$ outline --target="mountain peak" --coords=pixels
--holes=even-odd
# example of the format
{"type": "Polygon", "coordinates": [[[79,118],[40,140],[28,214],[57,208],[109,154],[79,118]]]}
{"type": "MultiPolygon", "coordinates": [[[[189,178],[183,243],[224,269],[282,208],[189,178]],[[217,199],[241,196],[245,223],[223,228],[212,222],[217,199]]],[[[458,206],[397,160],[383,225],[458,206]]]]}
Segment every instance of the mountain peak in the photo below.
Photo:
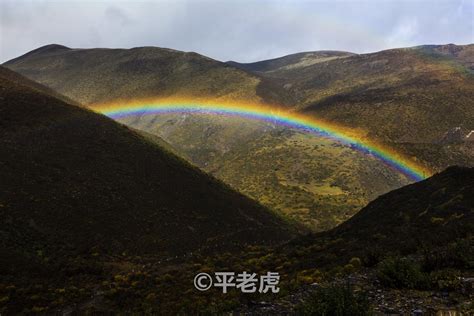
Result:
{"type": "Polygon", "coordinates": [[[68,47],[63,45],[52,43],[54,44],[48,44],[40,47],[32,51],[32,52],[37,51],[44,51],[42,52],[49,51],[66,50],[70,50],[72,49],[68,47]]]}
{"type": "Polygon", "coordinates": [[[10,60],[4,63],[6,65],[13,63],[22,59],[23,58],[28,57],[32,57],[38,54],[48,54],[65,51],[72,50],[71,48],[58,44],[48,44],[28,52],[16,58],[10,60]]]}

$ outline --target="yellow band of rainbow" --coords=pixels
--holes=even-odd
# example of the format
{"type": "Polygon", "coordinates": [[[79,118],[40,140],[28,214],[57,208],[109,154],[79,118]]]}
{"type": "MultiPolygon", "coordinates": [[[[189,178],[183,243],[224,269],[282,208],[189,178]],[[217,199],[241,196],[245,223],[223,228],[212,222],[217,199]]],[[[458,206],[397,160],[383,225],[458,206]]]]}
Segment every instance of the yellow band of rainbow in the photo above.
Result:
{"type": "Polygon", "coordinates": [[[190,100],[182,99],[162,99],[153,101],[115,103],[103,105],[92,106],[92,109],[114,119],[118,119],[131,116],[170,113],[203,113],[235,116],[272,122],[276,124],[307,131],[335,139],[349,145],[354,149],[365,154],[373,155],[390,167],[403,174],[413,181],[420,181],[433,174],[430,170],[404,156],[391,148],[376,143],[362,136],[358,136],[354,130],[321,120],[314,117],[260,104],[247,104],[239,102],[190,100]]]}

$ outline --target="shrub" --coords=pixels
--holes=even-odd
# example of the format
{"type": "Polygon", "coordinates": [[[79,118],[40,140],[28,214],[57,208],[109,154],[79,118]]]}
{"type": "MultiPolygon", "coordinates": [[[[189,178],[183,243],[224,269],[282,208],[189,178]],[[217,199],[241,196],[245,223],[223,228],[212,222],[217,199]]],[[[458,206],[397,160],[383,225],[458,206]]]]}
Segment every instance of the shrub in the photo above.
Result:
{"type": "Polygon", "coordinates": [[[434,271],[429,274],[430,287],[434,289],[445,291],[452,291],[458,289],[461,285],[460,274],[457,270],[447,269],[445,270],[434,271]]]}
{"type": "Polygon", "coordinates": [[[383,252],[378,249],[369,249],[365,254],[362,261],[363,261],[363,265],[367,267],[373,267],[377,265],[382,260],[383,256],[383,252]]]}
{"type": "Polygon", "coordinates": [[[353,265],[349,263],[350,264],[346,264],[343,268],[343,273],[346,274],[350,274],[354,272],[355,270],[356,272],[356,270],[353,265]]]}
{"type": "Polygon", "coordinates": [[[342,316],[357,316],[372,315],[370,305],[367,296],[363,293],[356,293],[348,286],[331,286],[329,287],[322,287],[313,292],[305,301],[297,306],[297,314],[302,315],[329,316],[327,315],[342,316]]]}
{"type": "Polygon", "coordinates": [[[423,265],[424,269],[429,271],[446,268],[451,268],[470,269],[474,268],[474,244],[472,239],[461,239],[447,246],[433,249],[429,249],[425,251],[423,265]]]}
{"type": "Polygon", "coordinates": [[[427,283],[427,275],[421,271],[420,265],[405,258],[395,257],[397,258],[388,258],[379,263],[377,267],[377,276],[382,284],[385,286],[395,288],[425,288],[427,283]]]}
{"type": "Polygon", "coordinates": [[[360,269],[360,268],[362,265],[361,259],[357,257],[353,257],[349,262],[349,264],[350,264],[356,269],[360,269]]]}

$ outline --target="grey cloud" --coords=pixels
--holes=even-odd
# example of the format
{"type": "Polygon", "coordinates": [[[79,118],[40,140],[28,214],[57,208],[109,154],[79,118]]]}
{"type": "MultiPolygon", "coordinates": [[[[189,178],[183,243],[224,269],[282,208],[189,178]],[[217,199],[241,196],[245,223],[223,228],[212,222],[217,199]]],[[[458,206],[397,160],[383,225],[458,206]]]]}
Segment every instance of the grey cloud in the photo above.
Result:
{"type": "Polygon", "coordinates": [[[134,1],[88,0],[79,1],[75,0],[52,1],[46,0],[2,0],[0,6],[1,13],[0,28],[0,61],[5,61],[45,44],[57,43],[73,47],[116,47],[157,46],[197,52],[219,60],[255,61],[301,51],[329,49],[359,52],[370,52],[389,48],[424,44],[453,42],[459,44],[474,43],[473,26],[473,1],[435,1],[419,0],[409,1],[379,0],[310,1],[298,0],[229,0],[225,1],[191,0],[134,1]]]}

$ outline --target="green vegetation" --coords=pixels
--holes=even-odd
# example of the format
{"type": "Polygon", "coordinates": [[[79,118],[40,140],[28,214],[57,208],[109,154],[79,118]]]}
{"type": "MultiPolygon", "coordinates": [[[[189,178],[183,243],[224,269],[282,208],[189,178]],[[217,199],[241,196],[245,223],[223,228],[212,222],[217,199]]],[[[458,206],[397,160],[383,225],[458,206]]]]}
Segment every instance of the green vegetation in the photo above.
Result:
{"type": "Polygon", "coordinates": [[[300,111],[346,126],[361,130],[370,139],[385,143],[389,146],[401,149],[406,154],[439,171],[451,165],[473,166],[473,155],[472,146],[454,146],[438,144],[445,132],[457,126],[470,130],[474,129],[474,114],[472,104],[474,97],[474,81],[472,59],[474,44],[460,46],[451,45],[430,45],[407,49],[393,49],[370,54],[356,55],[331,51],[329,55],[338,57],[331,60],[321,59],[325,52],[315,52],[314,56],[302,53],[271,60],[248,64],[232,64],[276,82],[289,94],[295,97],[294,103],[300,111]],[[304,62],[304,58],[313,59],[314,62],[304,62]]]}
{"type": "Polygon", "coordinates": [[[220,96],[233,99],[244,99],[250,101],[257,101],[256,87],[261,82],[260,78],[217,61],[195,53],[152,47],[140,47],[127,50],[123,49],[72,49],[54,44],[41,47],[17,59],[7,62],[5,66],[21,74],[73,99],[83,104],[100,103],[115,100],[131,100],[175,96],[199,97],[220,96]],[[37,67],[41,68],[42,72],[36,71],[37,67]]]}
{"type": "MultiPolygon", "coordinates": [[[[409,289],[428,290],[451,291],[460,290],[461,284],[460,277],[462,273],[460,269],[456,268],[454,263],[444,268],[439,268],[428,271],[423,269],[421,264],[411,259],[400,257],[390,257],[383,260],[377,267],[377,276],[381,283],[385,286],[397,289],[409,289]]],[[[472,256],[472,252],[469,254],[472,256]]]]}
{"type": "Polygon", "coordinates": [[[425,274],[421,270],[421,265],[404,258],[394,257],[396,258],[388,258],[379,263],[377,270],[377,275],[382,284],[389,287],[398,288],[408,288],[412,289],[417,288],[425,288],[427,284],[427,279],[425,274]]]}
{"type": "Polygon", "coordinates": [[[332,287],[320,288],[310,294],[310,296],[302,303],[297,308],[297,313],[301,315],[327,316],[331,315],[338,316],[359,316],[372,315],[371,308],[367,296],[363,293],[356,293],[348,286],[330,286],[332,287]]]}

